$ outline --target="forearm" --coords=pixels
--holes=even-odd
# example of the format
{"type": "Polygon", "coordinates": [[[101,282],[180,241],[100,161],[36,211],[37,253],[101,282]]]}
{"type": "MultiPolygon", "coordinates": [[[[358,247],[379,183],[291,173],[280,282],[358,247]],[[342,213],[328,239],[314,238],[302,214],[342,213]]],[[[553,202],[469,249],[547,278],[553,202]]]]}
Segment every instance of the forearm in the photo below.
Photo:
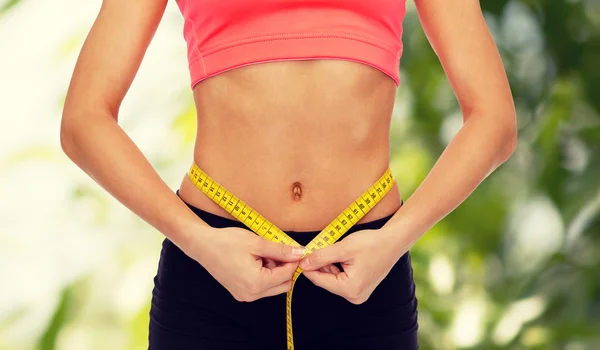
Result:
{"type": "Polygon", "coordinates": [[[61,131],[61,142],[63,149],[70,159],[113,196],[133,212],[161,232],[180,247],[185,246],[189,240],[189,236],[202,234],[209,226],[198,218],[177,196],[159,176],[139,149],[120,127],[109,113],[91,116],[85,111],[72,111],[64,113],[61,131]],[[86,114],[85,118],[80,116],[86,114]]]}
{"type": "Polygon", "coordinates": [[[462,203],[489,174],[509,158],[516,144],[516,127],[511,121],[502,126],[497,120],[510,120],[511,118],[494,118],[482,112],[473,112],[449,144],[424,180],[410,197],[384,227],[392,232],[401,232],[394,236],[402,250],[410,246],[434,225],[462,203]]]}

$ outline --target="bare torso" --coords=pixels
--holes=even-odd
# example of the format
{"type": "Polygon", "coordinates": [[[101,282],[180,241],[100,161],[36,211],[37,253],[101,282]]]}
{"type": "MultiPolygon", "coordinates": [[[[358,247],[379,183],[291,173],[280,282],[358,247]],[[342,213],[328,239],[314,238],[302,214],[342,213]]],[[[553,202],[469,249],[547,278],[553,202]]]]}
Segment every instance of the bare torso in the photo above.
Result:
{"type": "MultiPolygon", "coordinates": [[[[198,127],[193,159],[200,168],[223,186],[284,231],[298,231],[321,230],[381,176],[389,165],[389,135],[391,115],[396,94],[396,85],[391,78],[375,68],[359,63],[340,60],[278,61],[251,65],[227,71],[196,84],[194,95],[198,117],[198,127]]],[[[184,201],[209,212],[229,218],[234,218],[196,188],[188,179],[184,177],[180,189],[180,195],[184,201]]],[[[400,193],[395,185],[387,196],[359,222],[368,222],[393,213],[400,207],[400,193]]]]}

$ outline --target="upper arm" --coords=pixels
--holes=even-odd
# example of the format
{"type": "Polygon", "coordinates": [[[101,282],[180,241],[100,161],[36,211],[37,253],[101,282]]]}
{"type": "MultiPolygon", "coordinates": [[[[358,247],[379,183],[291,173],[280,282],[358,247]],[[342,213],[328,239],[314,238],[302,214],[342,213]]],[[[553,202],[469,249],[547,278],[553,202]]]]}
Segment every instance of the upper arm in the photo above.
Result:
{"type": "Polygon", "coordinates": [[[68,115],[82,116],[86,113],[68,113],[72,111],[86,112],[102,109],[116,118],[119,107],[137,72],[147,48],[157,28],[166,6],[167,0],[104,0],[100,11],[85,41],[77,61],[66,98],[63,119],[68,115]]]}
{"type": "Polygon", "coordinates": [[[463,0],[459,1],[437,0],[414,0],[422,26],[431,45],[438,57],[461,106],[466,120],[473,110],[483,110],[487,114],[497,115],[500,111],[510,123],[514,116],[514,104],[505,71],[500,55],[482,14],[478,0],[463,0]]]}

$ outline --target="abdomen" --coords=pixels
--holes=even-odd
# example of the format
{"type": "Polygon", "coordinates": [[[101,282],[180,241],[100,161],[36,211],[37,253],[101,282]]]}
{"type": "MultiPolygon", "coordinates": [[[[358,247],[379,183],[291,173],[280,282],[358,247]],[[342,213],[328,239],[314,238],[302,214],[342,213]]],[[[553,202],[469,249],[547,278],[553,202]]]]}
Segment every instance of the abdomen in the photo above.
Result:
{"type": "MultiPolygon", "coordinates": [[[[397,87],[391,78],[375,68],[354,62],[340,60],[279,61],[253,65],[231,70],[205,80],[195,87],[194,92],[198,115],[198,127],[194,155],[195,163],[212,178],[283,230],[304,231],[322,229],[380,177],[389,166],[389,134],[391,114],[397,87]]],[[[180,192],[182,198],[190,204],[219,215],[232,217],[184,178],[180,192]]],[[[360,221],[370,221],[389,214],[399,208],[400,196],[395,186],[390,193],[360,221]]]]}

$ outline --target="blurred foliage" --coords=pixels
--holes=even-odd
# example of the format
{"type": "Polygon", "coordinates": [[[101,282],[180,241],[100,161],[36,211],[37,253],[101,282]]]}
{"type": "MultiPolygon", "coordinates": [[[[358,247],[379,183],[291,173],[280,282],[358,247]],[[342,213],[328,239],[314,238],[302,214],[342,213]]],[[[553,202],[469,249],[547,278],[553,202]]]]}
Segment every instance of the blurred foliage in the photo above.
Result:
{"type": "Polygon", "coordinates": [[[74,287],[70,286],[64,289],[61,296],[60,301],[52,317],[46,330],[40,340],[39,349],[44,350],[51,350],[56,348],[56,337],[67,320],[67,316],[74,301],[72,295],[74,287]]]}
{"type": "MultiPolygon", "coordinates": [[[[427,322],[421,334],[423,348],[442,348],[461,299],[466,297],[460,294],[483,283],[487,309],[481,339],[471,347],[486,349],[514,349],[518,348],[555,349],[567,347],[593,349],[600,348],[600,279],[598,274],[600,245],[600,2],[584,1],[516,1],[496,0],[481,2],[488,23],[500,48],[517,106],[520,141],[516,154],[486,181],[456,210],[444,220],[438,233],[434,228],[414,249],[416,269],[424,270],[431,262],[431,257],[441,252],[452,260],[456,283],[454,291],[443,296],[437,293],[424,273],[417,273],[422,320],[427,322]],[[510,223],[506,214],[524,209],[521,204],[540,198],[548,198],[563,227],[558,229],[562,242],[532,267],[522,269],[510,263],[510,223]],[[519,327],[512,337],[494,336],[500,321],[514,301],[536,296],[545,300],[543,311],[519,327]]],[[[427,42],[414,11],[406,18],[405,47],[401,68],[405,78],[403,88],[411,90],[410,126],[403,133],[396,155],[404,157],[402,149],[412,142],[426,148],[430,162],[445,148],[446,141],[441,135],[458,107],[455,101],[440,105],[440,98],[450,90],[442,68],[427,42]]],[[[404,194],[411,193],[418,184],[417,180],[404,194]]],[[[536,226],[543,227],[549,223],[535,222],[536,226]]],[[[480,337],[465,336],[466,342],[480,337]]]]}
{"type": "MultiPolygon", "coordinates": [[[[458,208],[420,240],[412,251],[419,304],[422,349],[600,349],[600,138],[600,2],[588,0],[483,0],[481,4],[504,61],[517,107],[520,141],[514,156],[493,174],[458,208]]],[[[401,65],[402,83],[398,91],[397,110],[407,109],[403,118],[392,130],[392,167],[405,198],[413,192],[443,150],[461,118],[459,109],[443,71],[420,26],[411,2],[403,36],[405,47],[401,65]]],[[[85,299],[85,282],[79,281],[66,287],[46,331],[39,338],[39,349],[55,349],[56,337],[67,323],[77,322],[76,305],[85,299]]],[[[144,307],[128,318],[130,327],[122,330],[132,335],[126,349],[144,349],[149,307],[144,307]]],[[[195,110],[191,106],[174,119],[172,126],[189,145],[194,141],[189,127],[195,110]]],[[[0,4],[0,14],[18,6],[19,0],[10,0],[0,4]]]]}
{"type": "Polygon", "coordinates": [[[6,0],[1,3],[0,4],[0,15],[1,15],[9,10],[20,2],[22,1],[20,0],[6,0]]]}

